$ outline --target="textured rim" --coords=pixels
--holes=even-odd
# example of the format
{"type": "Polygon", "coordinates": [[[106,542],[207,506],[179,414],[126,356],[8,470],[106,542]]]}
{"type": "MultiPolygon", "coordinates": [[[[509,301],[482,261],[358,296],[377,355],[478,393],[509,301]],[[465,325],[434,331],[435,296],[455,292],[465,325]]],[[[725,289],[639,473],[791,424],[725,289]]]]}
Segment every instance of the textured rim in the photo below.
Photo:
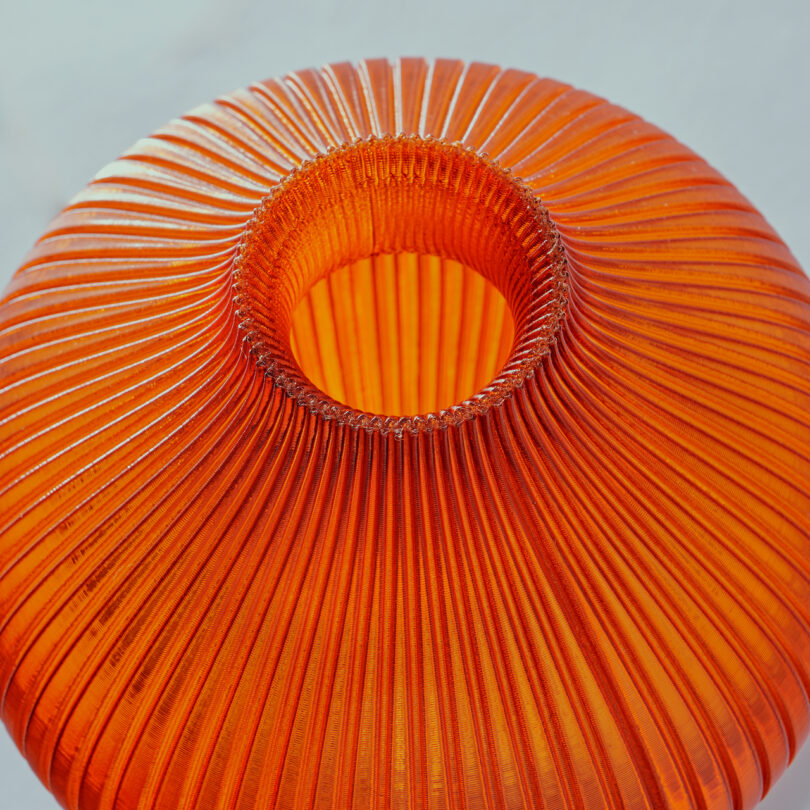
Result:
{"type": "MultiPolygon", "coordinates": [[[[272,383],[314,413],[352,427],[399,436],[460,424],[501,404],[535,372],[554,344],[567,307],[567,262],[559,235],[542,203],[521,180],[471,148],[429,137],[401,135],[367,138],[337,147],[308,160],[282,180],[254,211],[242,237],[234,263],[234,299],[240,327],[255,359],[272,383]],[[430,413],[402,416],[366,413],[336,401],[309,381],[294,359],[288,341],[290,313],[307,289],[337,267],[366,257],[361,255],[343,255],[324,268],[291,298],[286,277],[269,277],[306,212],[309,177],[354,172],[351,186],[358,189],[366,178],[363,155],[372,149],[407,153],[407,163],[416,166],[412,182],[440,182],[444,188],[476,186],[477,215],[497,222],[508,221],[525,259],[502,284],[512,286],[501,291],[512,296],[514,308],[522,313],[520,328],[510,355],[501,370],[487,386],[456,405],[430,413]],[[279,327],[268,316],[258,316],[255,303],[261,299],[283,299],[289,302],[279,327]],[[252,265],[258,263],[252,251],[259,252],[270,271],[251,283],[252,265]],[[493,190],[501,183],[510,193],[506,201],[493,190]],[[256,232],[269,226],[272,236],[261,240],[256,232]],[[287,199],[298,199],[291,212],[287,199]],[[428,149],[428,157],[415,158],[428,149]]],[[[417,235],[417,244],[389,245],[387,252],[427,250],[417,235]]],[[[439,242],[430,246],[430,251],[445,258],[460,259],[439,242]]]]}

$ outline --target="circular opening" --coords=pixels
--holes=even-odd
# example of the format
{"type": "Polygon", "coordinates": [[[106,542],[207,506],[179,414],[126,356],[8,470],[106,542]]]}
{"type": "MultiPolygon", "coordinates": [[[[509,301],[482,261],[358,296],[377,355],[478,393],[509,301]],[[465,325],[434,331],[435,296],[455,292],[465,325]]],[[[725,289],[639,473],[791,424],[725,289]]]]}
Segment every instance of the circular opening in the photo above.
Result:
{"type": "Polygon", "coordinates": [[[381,254],[343,267],[314,284],[293,314],[291,341],[293,354],[305,377],[334,400],[369,413],[402,416],[441,411],[470,398],[494,378],[509,356],[515,331],[512,314],[502,293],[479,273],[457,261],[413,253],[381,254]]]}
{"type": "Polygon", "coordinates": [[[320,155],[291,174],[259,204],[244,234],[234,269],[237,313],[254,356],[272,382],[321,415],[368,429],[417,431],[468,419],[502,401],[534,371],[553,341],[566,307],[566,264],[559,238],[546,210],[524,184],[487,159],[461,146],[437,140],[403,136],[358,141],[320,155]]]}

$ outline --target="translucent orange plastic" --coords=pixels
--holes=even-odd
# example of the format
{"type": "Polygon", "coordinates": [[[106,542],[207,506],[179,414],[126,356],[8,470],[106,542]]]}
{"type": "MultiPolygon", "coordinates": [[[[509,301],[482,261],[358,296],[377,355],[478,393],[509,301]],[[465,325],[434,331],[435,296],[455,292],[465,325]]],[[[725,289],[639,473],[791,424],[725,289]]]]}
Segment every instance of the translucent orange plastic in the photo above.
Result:
{"type": "Polygon", "coordinates": [[[41,779],[70,810],[663,810],[744,810],[759,801],[805,740],[810,719],[810,283],[778,236],[739,192],[685,146],[627,111],[560,82],[481,64],[405,59],[334,65],[252,85],[170,123],[109,166],[58,216],[18,270],[0,303],[0,698],[7,728],[41,779]]]}

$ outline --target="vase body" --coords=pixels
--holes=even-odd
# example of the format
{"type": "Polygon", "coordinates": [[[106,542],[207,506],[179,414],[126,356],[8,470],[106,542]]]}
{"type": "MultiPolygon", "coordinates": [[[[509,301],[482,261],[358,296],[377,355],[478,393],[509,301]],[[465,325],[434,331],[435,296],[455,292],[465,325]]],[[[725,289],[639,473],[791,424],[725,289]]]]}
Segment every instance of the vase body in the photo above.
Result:
{"type": "Polygon", "coordinates": [[[781,773],[807,735],[810,674],[810,283],[784,244],[743,195],[688,148],[628,111],[560,82],[481,64],[407,59],[334,65],[252,85],[172,122],[110,165],[58,215],[15,275],[0,305],[0,678],[3,722],[39,776],[69,810],[292,808],[397,810],[751,808],[781,773]]]}

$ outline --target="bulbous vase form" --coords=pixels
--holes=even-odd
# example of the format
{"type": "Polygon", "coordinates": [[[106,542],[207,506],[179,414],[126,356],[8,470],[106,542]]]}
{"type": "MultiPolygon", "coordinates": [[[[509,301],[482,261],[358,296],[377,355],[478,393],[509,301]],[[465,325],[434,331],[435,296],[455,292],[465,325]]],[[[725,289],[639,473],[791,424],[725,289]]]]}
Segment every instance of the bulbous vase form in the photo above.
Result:
{"type": "Polygon", "coordinates": [[[685,146],[635,115],[565,83],[482,64],[406,59],[333,65],[258,83],[172,121],[107,167],[59,214],[19,268],[0,304],[0,708],[10,734],[44,783],[69,810],[748,810],[763,796],[807,736],[810,666],[810,282],[772,228],[733,186],[685,146]]]}

